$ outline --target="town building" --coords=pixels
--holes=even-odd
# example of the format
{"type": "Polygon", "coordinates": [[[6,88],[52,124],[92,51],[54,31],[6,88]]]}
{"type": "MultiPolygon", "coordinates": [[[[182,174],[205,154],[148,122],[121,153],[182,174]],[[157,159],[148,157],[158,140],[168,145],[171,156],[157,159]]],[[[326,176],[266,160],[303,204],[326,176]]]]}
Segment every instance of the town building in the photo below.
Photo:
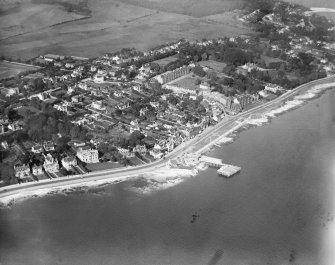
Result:
{"type": "Polygon", "coordinates": [[[91,147],[81,147],[77,149],[77,154],[76,154],[79,160],[86,163],[99,163],[98,150],[90,148],[91,147]]]}
{"type": "Polygon", "coordinates": [[[161,146],[157,144],[155,144],[152,150],[150,150],[149,154],[156,159],[158,159],[162,158],[163,155],[161,146]]]}
{"type": "Polygon", "coordinates": [[[19,178],[20,179],[25,179],[29,177],[30,177],[30,169],[29,165],[25,164],[21,165],[18,165],[14,166],[15,177],[19,178]]]}
{"type": "Polygon", "coordinates": [[[43,170],[42,166],[40,166],[34,165],[32,168],[32,174],[36,176],[41,175],[43,174],[43,170]]]}
{"type": "Polygon", "coordinates": [[[171,71],[169,71],[154,77],[160,84],[164,84],[168,83],[172,81],[189,73],[190,73],[190,67],[188,66],[184,66],[171,71]]]}
{"type": "Polygon", "coordinates": [[[134,154],[136,152],[137,152],[142,155],[146,154],[147,153],[147,149],[145,145],[136,145],[133,149],[134,154]]]}
{"type": "Polygon", "coordinates": [[[77,165],[77,160],[76,158],[72,156],[69,156],[64,158],[61,160],[62,166],[67,170],[69,171],[73,168],[72,167],[77,165]]]}
{"type": "Polygon", "coordinates": [[[31,150],[33,151],[31,152],[38,154],[36,153],[41,153],[45,150],[43,150],[43,146],[41,145],[33,145],[31,150]]]}
{"type": "Polygon", "coordinates": [[[54,143],[52,142],[45,142],[43,145],[44,148],[46,152],[53,151],[55,150],[54,143]]]}
{"type": "Polygon", "coordinates": [[[51,154],[47,154],[46,157],[44,154],[45,160],[43,166],[46,172],[53,173],[58,172],[59,170],[59,165],[57,159],[54,159],[51,154]]]}

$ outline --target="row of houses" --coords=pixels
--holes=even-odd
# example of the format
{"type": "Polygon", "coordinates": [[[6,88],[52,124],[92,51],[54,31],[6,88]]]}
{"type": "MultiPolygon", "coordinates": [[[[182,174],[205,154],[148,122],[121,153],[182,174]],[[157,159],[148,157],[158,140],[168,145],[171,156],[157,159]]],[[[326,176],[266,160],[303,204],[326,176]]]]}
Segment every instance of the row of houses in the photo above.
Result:
{"type": "MultiPolygon", "coordinates": [[[[28,164],[19,165],[15,165],[14,168],[15,176],[20,179],[24,179],[29,178],[32,174],[36,176],[43,174],[43,167],[45,172],[50,173],[55,173],[59,172],[59,161],[55,158],[49,153],[46,155],[43,154],[44,158],[44,162],[43,165],[34,165],[30,168],[28,164]]],[[[94,149],[84,146],[77,149],[76,155],[79,160],[85,163],[99,163],[98,154],[98,150],[94,149]]],[[[72,156],[66,156],[61,160],[61,164],[65,169],[69,171],[73,167],[77,165],[77,161],[76,157],[72,156]]]]}
{"type": "Polygon", "coordinates": [[[183,66],[181,67],[171,71],[169,71],[154,77],[154,79],[158,81],[161,84],[165,84],[170,82],[187,74],[190,73],[191,70],[189,66],[183,66]]]}

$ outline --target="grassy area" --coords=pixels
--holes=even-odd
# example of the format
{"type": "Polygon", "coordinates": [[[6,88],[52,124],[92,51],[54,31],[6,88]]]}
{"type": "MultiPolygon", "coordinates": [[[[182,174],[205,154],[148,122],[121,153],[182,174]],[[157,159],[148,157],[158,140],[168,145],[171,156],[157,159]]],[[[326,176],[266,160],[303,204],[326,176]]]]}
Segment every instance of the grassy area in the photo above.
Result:
{"type": "Polygon", "coordinates": [[[28,65],[18,64],[4,61],[0,61],[0,80],[18,75],[19,73],[35,69],[38,67],[28,65]]]}
{"type": "Polygon", "coordinates": [[[101,163],[87,164],[86,168],[92,171],[96,171],[103,170],[111,169],[123,167],[123,166],[118,163],[110,162],[103,162],[105,163],[101,163]]]}
{"type": "Polygon", "coordinates": [[[264,60],[265,64],[268,65],[271,63],[284,62],[284,61],[278,58],[271,57],[263,55],[261,55],[261,59],[264,60]]]}
{"type": "MultiPolygon", "coordinates": [[[[119,50],[125,47],[134,47],[139,50],[147,50],[167,42],[175,41],[182,38],[190,39],[215,38],[219,36],[233,36],[250,33],[250,30],[233,23],[229,24],[219,23],[205,19],[182,14],[178,10],[185,5],[185,11],[196,9],[202,14],[212,14],[226,11],[228,6],[220,3],[232,3],[232,0],[221,1],[217,0],[207,1],[194,0],[184,0],[152,1],[148,8],[140,7],[142,3],[150,3],[147,0],[143,1],[89,0],[87,5],[91,11],[90,18],[59,24],[60,19],[57,14],[62,17],[64,13],[55,12],[46,23],[43,22],[46,12],[38,12],[33,15],[34,22],[27,22],[27,28],[26,33],[9,38],[0,41],[0,54],[9,57],[18,57],[25,59],[47,53],[93,57],[119,50]],[[162,12],[163,8],[154,8],[155,3],[165,6],[172,6],[170,12],[162,12]],[[44,28],[40,25],[51,25],[44,28]]],[[[13,18],[18,17],[26,17],[24,9],[11,13],[13,25],[18,25],[13,18]]],[[[24,19],[20,20],[20,25],[24,25],[24,19]]],[[[0,27],[0,36],[2,32],[0,27]]],[[[62,8],[60,11],[65,12],[62,8]]],[[[8,26],[12,24],[8,22],[8,26]]]]}
{"type": "Polygon", "coordinates": [[[164,67],[165,66],[171,62],[173,62],[177,60],[178,58],[178,56],[176,55],[168,57],[158,60],[152,62],[154,63],[157,63],[160,67],[164,67]]]}
{"type": "Polygon", "coordinates": [[[213,0],[209,1],[197,0],[162,0],[158,1],[146,0],[121,0],[122,2],[143,7],[158,10],[162,12],[169,12],[173,13],[182,14],[195,17],[202,17],[215,14],[221,13],[232,10],[237,9],[241,9],[245,4],[245,0],[213,0]]]}
{"type": "Polygon", "coordinates": [[[195,85],[196,80],[199,78],[202,79],[199,77],[195,76],[193,77],[192,75],[188,75],[183,78],[178,80],[178,81],[172,83],[172,85],[189,89],[195,90],[199,88],[199,85],[195,85]]]}
{"type": "Polygon", "coordinates": [[[209,60],[207,61],[201,61],[198,63],[202,66],[204,66],[209,68],[219,73],[221,73],[226,65],[225,63],[209,60]]]}

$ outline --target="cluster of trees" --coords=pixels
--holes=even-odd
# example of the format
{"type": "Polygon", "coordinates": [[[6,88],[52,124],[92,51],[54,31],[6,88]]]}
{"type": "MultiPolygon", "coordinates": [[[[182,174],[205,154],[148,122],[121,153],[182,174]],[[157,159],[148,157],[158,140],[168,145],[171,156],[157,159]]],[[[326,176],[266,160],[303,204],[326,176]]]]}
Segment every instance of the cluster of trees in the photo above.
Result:
{"type": "MultiPolygon", "coordinates": [[[[70,135],[72,139],[86,139],[86,130],[79,126],[72,124],[67,116],[60,112],[56,110],[51,106],[44,102],[40,102],[42,112],[33,113],[29,108],[24,109],[22,114],[24,118],[26,124],[25,129],[30,139],[36,141],[44,140],[48,140],[52,139],[53,135],[60,133],[62,135],[70,135]]],[[[34,101],[38,102],[37,99],[32,99],[33,103],[34,101]]]]}

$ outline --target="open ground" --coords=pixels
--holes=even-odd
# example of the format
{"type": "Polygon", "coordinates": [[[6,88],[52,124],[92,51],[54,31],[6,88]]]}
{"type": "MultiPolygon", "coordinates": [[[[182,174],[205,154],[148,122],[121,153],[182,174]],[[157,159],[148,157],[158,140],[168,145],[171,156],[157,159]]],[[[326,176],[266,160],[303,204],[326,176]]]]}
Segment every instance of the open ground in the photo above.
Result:
{"type": "Polygon", "coordinates": [[[83,15],[70,12],[67,16],[61,7],[57,6],[57,10],[49,4],[43,4],[38,7],[34,4],[23,0],[25,6],[34,5],[34,23],[30,22],[25,26],[25,21],[29,21],[32,13],[22,11],[22,9],[10,10],[1,14],[0,18],[20,15],[20,22],[12,25],[20,25],[21,29],[15,31],[20,34],[9,36],[8,29],[9,25],[5,24],[6,28],[0,28],[0,54],[9,57],[28,59],[46,53],[55,53],[67,55],[74,55],[88,57],[95,57],[110,52],[116,51],[126,47],[132,47],[144,51],[167,42],[175,41],[182,38],[190,39],[215,38],[223,36],[233,36],[252,33],[249,28],[240,24],[236,18],[224,12],[240,7],[241,0],[234,5],[232,0],[218,1],[209,1],[208,7],[201,9],[204,4],[197,0],[191,5],[189,0],[169,0],[167,5],[165,1],[99,0],[88,0],[87,5],[91,12],[88,18],[81,19],[83,15]],[[45,18],[41,18],[43,12],[35,12],[42,7],[46,10],[53,10],[53,14],[48,21],[44,23],[45,18]],[[210,20],[205,17],[216,14],[226,18],[224,22],[210,20]],[[188,5],[193,11],[189,14],[185,14],[182,9],[188,5]],[[198,9],[203,11],[196,13],[198,9]]]}
{"type": "Polygon", "coordinates": [[[5,61],[0,61],[0,80],[15,76],[22,72],[23,72],[36,69],[38,68],[40,68],[35,66],[23,64],[13,63],[5,61]]]}

